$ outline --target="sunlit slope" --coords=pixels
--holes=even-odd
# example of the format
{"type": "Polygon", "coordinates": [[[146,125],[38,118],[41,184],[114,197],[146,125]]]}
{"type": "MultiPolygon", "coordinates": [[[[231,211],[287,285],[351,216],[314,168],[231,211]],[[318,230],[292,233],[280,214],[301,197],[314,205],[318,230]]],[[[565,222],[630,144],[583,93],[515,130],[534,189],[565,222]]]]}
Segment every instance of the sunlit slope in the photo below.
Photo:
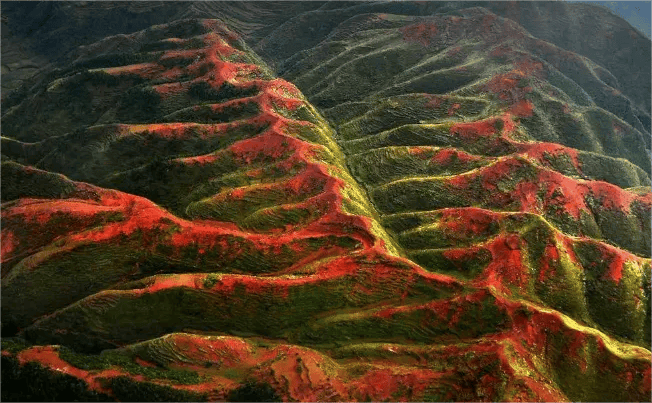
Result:
{"type": "MultiPolygon", "coordinates": [[[[506,99],[480,85],[464,93],[386,92],[389,73],[380,74],[371,95],[345,81],[340,90],[356,101],[326,110],[337,133],[291,83],[275,77],[239,38],[217,21],[184,20],[122,37],[123,56],[99,57],[117,38],[97,42],[69,69],[55,72],[25,101],[3,115],[2,262],[3,383],[21,384],[23,392],[39,398],[48,385],[57,400],[295,400],[310,401],[647,400],[650,395],[650,294],[649,230],[650,199],[648,174],[633,161],[564,143],[537,141],[522,122],[540,106],[528,98],[506,99]]],[[[395,46],[429,50],[429,44],[400,17],[384,16],[377,21],[396,20],[395,46]]],[[[614,147],[626,155],[638,132],[631,128],[631,137],[614,147]]],[[[495,67],[511,72],[510,55],[495,67]]]]}
{"type": "MultiPolygon", "coordinates": [[[[625,96],[600,79],[610,73],[587,59],[534,38],[516,24],[477,7],[446,15],[426,18],[387,14],[369,14],[353,17],[334,27],[326,40],[289,58],[280,68],[317,104],[329,108],[324,111],[338,127],[338,136],[353,174],[366,187],[387,226],[414,260],[433,270],[465,273],[469,264],[457,262],[446,248],[494,243],[506,233],[516,236],[514,247],[529,256],[541,256],[546,244],[554,245],[553,239],[561,237],[572,243],[583,242],[589,237],[648,258],[650,251],[650,224],[649,159],[643,133],[595,104],[594,98],[628,101],[625,96]],[[519,217],[510,228],[498,226],[499,217],[519,217]],[[538,236],[528,242],[521,238],[535,229],[538,236]]],[[[477,263],[473,274],[486,278],[492,261],[505,259],[494,247],[483,246],[486,256],[477,263]]],[[[578,301],[597,300],[584,272],[573,282],[578,301]]],[[[512,268],[521,276],[546,266],[536,260],[521,268],[512,268]]],[[[643,314],[639,323],[644,329],[648,323],[643,314]]],[[[649,268],[637,276],[649,279],[649,268]]]]}
{"type": "MultiPolygon", "coordinates": [[[[399,253],[374,218],[375,212],[345,168],[343,157],[332,137],[332,130],[290,83],[274,78],[240,40],[217,21],[184,20],[122,38],[133,47],[127,56],[82,60],[68,70],[55,72],[32,97],[3,116],[3,305],[3,332],[6,337],[17,333],[32,342],[62,344],[80,351],[95,352],[188,328],[231,333],[281,337],[313,316],[337,309],[371,305],[405,294],[404,298],[428,299],[460,288],[456,280],[428,274],[395,254],[399,253]],[[366,261],[386,265],[387,280],[359,272],[366,261]],[[41,121],[29,118],[40,104],[49,106],[41,121]],[[113,311],[109,317],[92,319],[96,313],[113,311]],[[68,312],[76,312],[74,322],[68,322],[68,312]],[[111,309],[121,299],[120,313],[111,309]],[[270,315],[271,306],[283,315],[270,315]],[[359,280],[364,277],[370,282],[367,288],[359,280]],[[188,306],[179,299],[192,299],[188,306]],[[144,293],[129,290],[150,289],[144,293]]],[[[98,53],[111,39],[95,45],[98,53]]]]}
{"type": "MultiPolygon", "coordinates": [[[[641,346],[650,345],[650,183],[649,134],[635,117],[633,106],[610,72],[586,58],[537,39],[511,20],[500,18],[484,9],[474,8],[427,18],[385,13],[351,15],[330,26],[322,41],[306,46],[279,63],[280,74],[294,82],[333,122],[353,176],[364,185],[381,216],[381,222],[412,260],[433,272],[451,275],[479,286],[496,287],[509,295],[555,309],[588,326],[641,346]]],[[[307,21],[297,18],[278,29],[278,35],[259,45],[263,50],[281,42],[280,33],[307,26],[307,21]]],[[[306,20],[321,13],[341,17],[352,10],[343,8],[310,13],[306,20]]]]}

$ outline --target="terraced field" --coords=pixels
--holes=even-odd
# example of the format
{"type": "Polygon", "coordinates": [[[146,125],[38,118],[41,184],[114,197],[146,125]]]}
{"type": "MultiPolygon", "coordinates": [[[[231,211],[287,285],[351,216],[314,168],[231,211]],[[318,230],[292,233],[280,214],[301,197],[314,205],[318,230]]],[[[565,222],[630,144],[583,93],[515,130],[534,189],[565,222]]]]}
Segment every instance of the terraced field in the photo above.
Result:
{"type": "Polygon", "coordinates": [[[8,100],[2,114],[2,333],[3,385],[3,400],[34,398],[98,400],[321,401],[629,401],[650,399],[650,213],[651,209],[649,131],[636,94],[625,93],[613,73],[585,57],[539,39],[514,22],[479,7],[444,10],[440,5],[327,3],[263,30],[265,37],[252,46],[275,66],[281,78],[229,27],[215,19],[187,19],[105,39],[79,50],[73,63],[50,72],[33,88],[8,100]],[[300,36],[318,19],[325,21],[313,36],[300,36]]]}

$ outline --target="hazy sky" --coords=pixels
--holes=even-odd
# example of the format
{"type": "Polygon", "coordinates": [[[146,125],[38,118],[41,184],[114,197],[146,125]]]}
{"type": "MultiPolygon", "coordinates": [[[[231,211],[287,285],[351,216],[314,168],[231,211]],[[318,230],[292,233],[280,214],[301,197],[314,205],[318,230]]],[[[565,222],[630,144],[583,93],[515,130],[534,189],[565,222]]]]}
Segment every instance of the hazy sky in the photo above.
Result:
{"type": "Polygon", "coordinates": [[[626,20],[649,38],[652,37],[651,26],[651,16],[652,12],[651,1],[582,1],[584,3],[594,3],[606,6],[626,20]]]}

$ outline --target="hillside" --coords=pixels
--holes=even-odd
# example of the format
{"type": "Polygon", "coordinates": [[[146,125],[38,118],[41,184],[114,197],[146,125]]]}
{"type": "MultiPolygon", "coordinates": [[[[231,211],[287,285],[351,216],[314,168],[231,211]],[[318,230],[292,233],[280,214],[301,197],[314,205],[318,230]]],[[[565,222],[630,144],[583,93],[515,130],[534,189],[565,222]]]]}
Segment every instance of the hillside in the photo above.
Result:
{"type": "MultiPolygon", "coordinates": [[[[613,59],[586,41],[570,41],[557,31],[581,20],[595,36],[603,10],[586,6],[521,3],[348,2],[268,4],[264,3],[149,3],[136,5],[40,3],[32,12],[13,4],[6,13],[16,21],[32,21],[36,30],[13,31],[12,41],[31,41],[18,57],[37,60],[43,65],[32,79],[12,76],[18,89],[2,98],[2,400],[68,401],[650,401],[650,223],[651,219],[649,99],[649,78],[640,67],[649,54],[626,66],[641,41],[636,31],[613,59]],[[121,21],[93,29],[87,18],[121,21]],[[60,56],[45,44],[64,37],[60,56]]],[[[612,16],[611,33],[618,36],[628,25],[612,16]]]]}

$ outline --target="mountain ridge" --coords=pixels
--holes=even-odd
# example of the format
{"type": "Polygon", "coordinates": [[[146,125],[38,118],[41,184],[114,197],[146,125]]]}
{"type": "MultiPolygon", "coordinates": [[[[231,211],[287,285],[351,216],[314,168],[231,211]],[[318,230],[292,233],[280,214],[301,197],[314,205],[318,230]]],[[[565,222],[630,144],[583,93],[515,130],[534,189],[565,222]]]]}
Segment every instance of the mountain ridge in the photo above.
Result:
{"type": "MultiPolygon", "coordinates": [[[[123,50],[113,48],[115,37],[85,47],[69,69],[55,70],[3,115],[2,247],[3,378],[24,386],[26,391],[2,391],[11,400],[42,395],[24,382],[32,375],[55,388],[54,396],[84,396],[91,399],[232,400],[635,400],[649,398],[650,244],[650,182],[643,155],[634,158],[625,143],[644,144],[641,131],[618,116],[586,103],[569,87],[545,98],[546,82],[556,68],[517,52],[499,39],[523,30],[483,9],[472,8],[457,15],[418,16],[372,13],[348,20],[314,48],[302,49],[281,69],[297,86],[277,77],[239,36],[218,20],[183,20],[118,37],[123,50]],[[602,146],[582,151],[550,140],[567,138],[571,130],[560,126],[536,135],[532,116],[557,117],[550,104],[585,126],[586,139],[609,127],[627,142],[602,136],[602,146]],[[327,68],[335,97],[343,87],[358,99],[325,107],[331,99],[310,74],[311,52],[342,59],[344,51],[360,48],[359,69],[327,68]],[[409,85],[395,86],[394,77],[441,63],[440,54],[451,60],[441,70],[454,77],[443,91],[415,92],[409,85]],[[499,40],[493,48],[480,42],[438,44],[441,38],[484,20],[499,40]],[[374,57],[387,49],[412,51],[414,67],[396,71],[374,57]],[[377,76],[349,76],[371,67],[377,76]],[[359,91],[368,77],[377,83],[359,91]]],[[[417,7],[422,6],[376,3],[352,8],[417,7]]],[[[345,4],[326,3],[318,12],[347,8],[345,4]]],[[[568,54],[534,40],[532,48],[568,54]]],[[[299,20],[279,25],[277,35],[299,20]]]]}

